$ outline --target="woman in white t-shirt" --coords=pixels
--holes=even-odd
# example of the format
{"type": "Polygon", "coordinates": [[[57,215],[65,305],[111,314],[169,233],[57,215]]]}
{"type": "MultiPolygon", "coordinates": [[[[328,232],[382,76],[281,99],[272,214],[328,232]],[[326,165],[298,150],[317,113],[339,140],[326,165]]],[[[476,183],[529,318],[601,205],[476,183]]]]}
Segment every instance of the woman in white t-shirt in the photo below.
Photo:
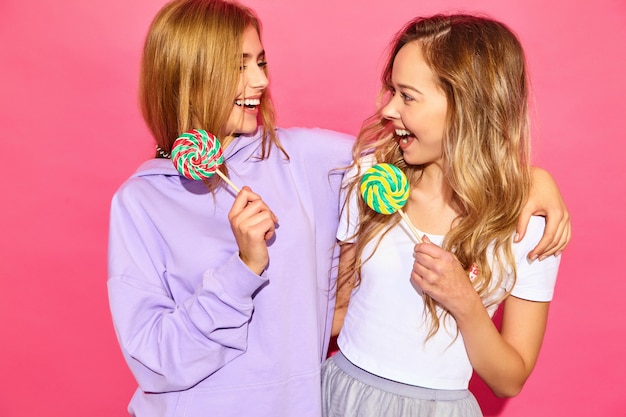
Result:
{"type": "Polygon", "coordinates": [[[383,77],[384,85],[383,108],[366,123],[354,147],[355,161],[344,178],[345,203],[337,236],[341,246],[340,272],[334,330],[342,329],[337,341],[340,351],[325,363],[323,373],[324,412],[326,416],[481,416],[481,410],[467,386],[474,369],[496,395],[506,397],[518,395],[534,366],[541,346],[560,259],[559,255],[535,260],[527,255],[540,239],[546,225],[543,217],[532,217],[524,239],[515,237],[515,228],[530,190],[531,178],[543,173],[533,171],[529,165],[528,84],[523,50],[515,35],[503,24],[487,18],[468,15],[441,15],[411,20],[396,37],[383,77]],[[393,163],[405,173],[410,185],[409,199],[403,209],[417,233],[400,216],[380,214],[366,206],[358,191],[363,172],[376,163],[393,163]],[[502,327],[498,330],[491,318],[501,301],[504,306],[502,327]]]}

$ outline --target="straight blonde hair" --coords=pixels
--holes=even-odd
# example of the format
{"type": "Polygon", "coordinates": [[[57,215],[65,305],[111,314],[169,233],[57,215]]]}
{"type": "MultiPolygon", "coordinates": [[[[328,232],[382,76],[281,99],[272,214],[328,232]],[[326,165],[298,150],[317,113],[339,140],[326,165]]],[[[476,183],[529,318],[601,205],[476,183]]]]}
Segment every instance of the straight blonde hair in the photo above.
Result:
{"type": "MultiPolygon", "coordinates": [[[[234,2],[219,0],[175,0],[163,6],[152,22],[144,46],[140,72],[139,99],[143,116],[159,147],[165,153],[171,153],[173,143],[180,134],[193,128],[206,130],[218,136],[224,149],[231,141],[231,132],[223,131],[232,110],[236,96],[242,62],[243,33],[249,26],[254,28],[261,37],[261,23],[252,10],[234,2]]],[[[282,149],[275,134],[275,116],[270,94],[266,91],[261,99],[260,120],[263,131],[262,159],[269,155],[270,142],[282,149]]]]}

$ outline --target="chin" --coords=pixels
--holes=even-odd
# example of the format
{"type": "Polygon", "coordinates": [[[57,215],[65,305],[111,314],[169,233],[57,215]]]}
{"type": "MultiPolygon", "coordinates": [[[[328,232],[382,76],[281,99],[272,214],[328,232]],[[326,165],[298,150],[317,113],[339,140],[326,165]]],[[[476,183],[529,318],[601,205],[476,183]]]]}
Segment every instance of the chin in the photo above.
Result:
{"type": "Polygon", "coordinates": [[[235,135],[252,135],[256,133],[258,129],[258,125],[256,125],[254,126],[246,127],[238,129],[235,130],[235,135]]]}
{"type": "Polygon", "coordinates": [[[409,158],[403,157],[404,160],[408,165],[415,166],[423,165],[428,162],[425,161],[417,158],[409,158]]]}
{"type": "Polygon", "coordinates": [[[227,126],[226,132],[232,132],[232,135],[250,135],[256,133],[259,125],[256,120],[253,122],[251,121],[234,126],[227,126]]]}

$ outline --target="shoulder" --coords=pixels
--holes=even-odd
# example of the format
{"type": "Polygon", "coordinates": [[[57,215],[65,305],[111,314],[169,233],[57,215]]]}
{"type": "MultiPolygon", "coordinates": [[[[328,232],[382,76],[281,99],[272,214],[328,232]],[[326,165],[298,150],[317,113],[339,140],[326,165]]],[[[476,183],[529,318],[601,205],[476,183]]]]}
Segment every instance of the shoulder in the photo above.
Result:
{"type": "Polygon", "coordinates": [[[293,128],[277,128],[277,132],[282,139],[287,138],[291,140],[314,139],[331,142],[335,141],[344,142],[351,144],[354,140],[354,136],[345,133],[322,128],[291,127],[293,128]]]}
{"type": "Polygon", "coordinates": [[[310,156],[315,156],[326,157],[332,160],[347,164],[349,162],[352,146],[354,142],[354,136],[345,133],[319,128],[304,128],[299,127],[286,129],[282,128],[277,129],[277,133],[280,141],[289,155],[293,153],[301,153],[310,156]]]}
{"type": "Polygon", "coordinates": [[[176,174],[175,170],[172,165],[170,159],[151,159],[142,163],[131,176],[122,183],[116,194],[124,193],[128,193],[128,190],[150,186],[150,184],[155,177],[166,175],[176,174]]]}
{"type": "Polygon", "coordinates": [[[180,176],[173,166],[169,159],[152,159],[141,164],[135,172],[128,179],[123,182],[113,196],[113,204],[125,206],[140,205],[144,202],[158,198],[158,195],[162,194],[171,182],[180,182],[180,176]]]}

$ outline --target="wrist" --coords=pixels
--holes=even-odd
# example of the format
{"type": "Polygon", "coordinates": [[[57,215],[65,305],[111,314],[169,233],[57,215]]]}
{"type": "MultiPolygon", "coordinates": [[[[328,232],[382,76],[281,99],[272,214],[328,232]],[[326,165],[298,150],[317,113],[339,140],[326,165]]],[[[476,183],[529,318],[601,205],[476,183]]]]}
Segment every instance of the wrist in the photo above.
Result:
{"type": "Polygon", "coordinates": [[[464,301],[456,311],[451,311],[451,313],[457,323],[457,326],[460,330],[464,327],[471,325],[471,323],[485,315],[488,317],[487,311],[484,306],[482,300],[474,288],[472,287],[467,297],[464,297],[464,301]]]}

